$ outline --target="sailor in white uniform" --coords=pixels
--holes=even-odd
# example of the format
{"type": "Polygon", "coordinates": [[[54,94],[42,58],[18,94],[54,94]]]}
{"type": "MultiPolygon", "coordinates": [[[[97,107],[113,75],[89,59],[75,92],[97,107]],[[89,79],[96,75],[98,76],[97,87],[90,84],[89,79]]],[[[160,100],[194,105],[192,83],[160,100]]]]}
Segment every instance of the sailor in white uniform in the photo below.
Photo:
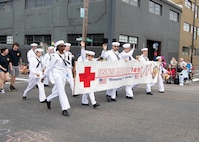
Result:
{"type": "MultiPolygon", "coordinates": [[[[86,53],[85,50],[85,42],[82,41],[81,44],[81,57],[82,59],[80,60],[85,61],[96,61],[94,58],[95,52],[91,51],[88,51],[88,49],[86,53]]],[[[99,106],[101,106],[96,102],[94,92],[89,92],[91,93],[84,93],[82,96],[82,105],[86,105],[87,106],[89,105],[88,96],[89,96],[91,103],[94,109],[95,108],[99,106]]]]}
{"type": "MultiPolygon", "coordinates": [[[[54,47],[53,46],[49,46],[47,52],[44,56],[44,68],[48,68],[47,67],[51,62],[52,59],[54,55],[54,47]]],[[[49,74],[49,76],[46,76],[45,80],[44,78],[44,86],[49,86],[49,81],[54,85],[55,82],[52,76],[52,71],[50,71],[49,74]]]]}
{"type": "MultiPolygon", "coordinates": [[[[131,50],[131,44],[127,43],[123,45],[124,50],[120,53],[121,57],[121,59],[127,62],[128,61],[135,60],[132,55],[133,55],[134,51],[135,48],[132,48],[131,50]]],[[[134,97],[133,90],[132,89],[132,85],[128,85],[126,86],[125,87],[126,95],[126,99],[133,99],[134,97]]]]}
{"type": "Polygon", "coordinates": [[[30,91],[37,85],[38,85],[39,93],[39,101],[42,103],[44,103],[46,99],[46,93],[45,95],[44,85],[41,81],[41,79],[43,75],[43,61],[41,59],[42,54],[43,50],[44,49],[38,48],[37,47],[34,54],[37,56],[35,56],[30,59],[29,66],[30,73],[29,74],[29,78],[28,85],[23,94],[23,99],[26,100],[26,98],[30,91]]]}
{"type": "MultiPolygon", "coordinates": [[[[120,44],[119,42],[112,42],[112,49],[107,51],[107,45],[105,44],[103,44],[103,50],[101,54],[101,56],[102,58],[107,60],[108,61],[117,61],[121,60],[121,56],[119,52],[118,52],[120,44]]],[[[112,89],[108,90],[106,92],[107,95],[106,96],[108,102],[112,102],[111,101],[115,102],[116,100],[116,94],[117,88],[112,89]]]]}
{"type": "Polygon", "coordinates": [[[158,77],[158,81],[159,93],[164,93],[165,90],[164,87],[162,74],[165,73],[167,73],[167,71],[163,66],[162,62],[162,58],[163,57],[159,56],[155,58],[159,61],[157,62],[160,62],[160,65],[158,77]]]}
{"type": "Polygon", "coordinates": [[[65,47],[66,45],[65,50],[66,57],[68,61],[67,71],[66,78],[69,84],[71,89],[72,95],[74,94],[74,90],[73,92],[74,88],[74,79],[72,71],[73,69],[73,60],[74,56],[70,51],[71,44],[69,43],[65,43],[65,47]]]}
{"type": "Polygon", "coordinates": [[[31,46],[31,49],[27,52],[27,56],[28,64],[33,56],[34,58],[35,56],[35,51],[38,46],[38,44],[34,43],[33,43],[29,46],[31,46]]]}
{"type": "MultiPolygon", "coordinates": [[[[145,62],[149,61],[148,54],[148,48],[143,48],[142,50],[141,48],[142,54],[141,56],[140,54],[139,60],[141,61],[145,61],[145,62]]],[[[153,95],[153,93],[151,91],[151,86],[153,86],[153,84],[151,83],[147,83],[146,86],[146,94],[149,95],[153,95]]]]}
{"type": "Polygon", "coordinates": [[[67,95],[65,91],[66,77],[68,63],[66,55],[64,52],[65,48],[65,44],[63,40],[60,40],[55,43],[55,47],[57,51],[58,52],[54,53],[54,56],[44,72],[44,75],[42,79],[43,81],[45,77],[48,76],[50,71],[52,71],[54,82],[55,80],[55,83],[53,87],[52,92],[47,98],[46,100],[48,109],[51,109],[51,100],[55,98],[55,97],[59,97],[59,99],[61,106],[62,111],[62,115],[66,116],[70,116],[69,115],[68,111],[67,111],[70,107],[69,101],[67,95]]]}

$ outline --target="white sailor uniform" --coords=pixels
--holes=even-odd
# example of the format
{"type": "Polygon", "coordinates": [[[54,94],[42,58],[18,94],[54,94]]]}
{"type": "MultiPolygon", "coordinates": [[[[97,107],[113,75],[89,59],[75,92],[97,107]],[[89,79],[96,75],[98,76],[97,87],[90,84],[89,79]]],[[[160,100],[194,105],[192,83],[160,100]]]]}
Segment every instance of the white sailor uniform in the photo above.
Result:
{"type": "MultiPolygon", "coordinates": [[[[102,50],[101,57],[107,59],[109,61],[119,61],[121,58],[121,56],[119,52],[117,50],[116,52],[112,49],[107,51],[103,50],[103,52],[102,50]]],[[[113,88],[115,89],[110,89],[106,91],[106,94],[111,97],[111,99],[115,100],[116,98],[116,94],[117,88],[113,88]]]]}
{"type": "Polygon", "coordinates": [[[29,78],[28,85],[23,94],[23,97],[26,97],[29,93],[31,90],[32,89],[37,85],[38,85],[39,93],[39,100],[40,102],[44,102],[46,98],[45,90],[44,89],[44,85],[41,81],[42,76],[43,77],[42,73],[43,67],[43,63],[41,59],[42,58],[39,58],[35,56],[31,58],[29,64],[29,71],[30,69],[29,78]],[[37,76],[36,75],[37,73],[41,75],[37,76]]]}
{"type": "Polygon", "coordinates": [[[52,92],[47,98],[47,102],[49,102],[56,97],[59,96],[59,100],[61,105],[62,110],[66,110],[70,108],[69,100],[68,99],[67,95],[65,91],[66,78],[67,68],[66,55],[64,54],[60,54],[59,52],[55,52],[57,53],[54,53],[54,56],[44,72],[44,77],[48,76],[50,71],[52,71],[53,78],[55,82],[54,86],[53,87],[52,92]]]}
{"type": "Polygon", "coordinates": [[[31,57],[34,57],[37,55],[35,53],[31,48],[27,53],[27,59],[29,64],[31,62],[29,61],[33,58],[31,57]]]}
{"type": "MultiPolygon", "coordinates": [[[[51,61],[54,55],[54,53],[46,53],[44,56],[44,68],[47,68],[48,65],[51,64],[51,61]]],[[[49,74],[49,76],[46,76],[45,80],[44,78],[44,84],[47,85],[49,84],[49,80],[52,84],[55,84],[55,82],[52,76],[52,71],[50,71],[49,74]]]]}
{"type": "MultiPolygon", "coordinates": [[[[151,86],[155,85],[151,83],[147,83],[146,86],[146,93],[151,93],[151,86]]],[[[149,61],[149,58],[147,56],[143,56],[143,53],[139,58],[140,61],[145,61],[145,62],[149,61]]]]}
{"type": "MultiPolygon", "coordinates": [[[[90,98],[91,103],[95,109],[96,105],[95,107],[96,103],[98,105],[95,99],[95,97],[94,92],[89,92],[91,93],[84,93],[82,96],[82,104],[84,105],[88,105],[89,104],[88,97],[90,98]]],[[[81,61],[88,61],[90,60],[86,59],[86,54],[85,49],[83,46],[81,49],[81,61]]],[[[94,55],[94,52],[93,51],[89,52],[94,55]]],[[[92,61],[97,61],[93,59],[92,61]]]]}
{"type": "MultiPolygon", "coordinates": [[[[124,51],[123,51],[120,53],[121,57],[122,60],[126,61],[135,60],[132,55],[133,55],[134,49],[131,49],[128,53],[124,51]]],[[[132,88],[133,84],[134,85],[132,82],[132,85],[129,85],[125,86],[126,98],[133,98],[134,96],[132,88]]]]}
{"type": "Polygon", "coordinates": [[[68,63],[67,67],[66,71],[67,69],[66,78],[69,83],[71,90],[73,96],[74,92],[73,94],[74,90],[73,92],[74,89],[74,80],[72,71],[73,65],[72,67],[72,62],[73,56],[71,52],[69,51],[67,51],[65,52],[68,63]]]}

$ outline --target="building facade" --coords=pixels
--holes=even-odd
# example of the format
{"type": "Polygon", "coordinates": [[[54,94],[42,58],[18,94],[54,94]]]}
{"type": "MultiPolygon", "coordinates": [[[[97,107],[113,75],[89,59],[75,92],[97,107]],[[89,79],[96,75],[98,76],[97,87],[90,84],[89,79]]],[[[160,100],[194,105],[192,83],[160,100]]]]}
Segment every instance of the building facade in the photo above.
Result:
{"type": "Polygon", "coordinates": [[[180,36],[179,55],[179,57],[181,57],[185,59],[186,61],[187,59],[191,60],[191,56],[192,56],[192,60],[194,65],[199,65],[199,25],[199,17],[198,13],[199,7],[198,8],[199,2],[198,0],[196,0],[196,4],[194,0],[173,0],[175,3],[181,5],[182,9],[181,21],[180,36]],[[195,17],[194,14],[194,5],[195,7],[195,17]],[[195,18],[195,19],[192,18],[196,17],[195,18]],[[194,26],[194,30],[193,28],[194,26]]]}
{"type": "MultiPolygon", "coordinates": [[[[140,54],[140,50],[144,47],[149,48],[149,56],[152,61],[156,55],[164,55],[166,60],[169,61],[173,56],[178,58],[180,33],[181,9],[178,5],[167,0],[89,0],[89,7],[88,37],[94,40],[92,43],[88,43],[87,47],[95,51],[98,56],[101,54],[101,46],[103,42],[103,38],[109,38],[109,43],[112,39],[116,39],[122,43],[130,43],[135,45],[136,49],[135,54],[140,54]]],[[[80,8],[83,7],[83,0],[0,0],[0,46],[8,46],[14,42],[19,42],[23,51],[24,60],[26,60],[25,53],[29,48],[29,44],[33,42],[41,43],[41,45],[46,44],[50,45],[52,41],[56,41],[60,39],[71,42],[73,46],[72,51],[76,56],[80,51],[79,44],[76,38],[80,37],[82,32],[82,22],[83,20],[80,16],[80,8]]]]}

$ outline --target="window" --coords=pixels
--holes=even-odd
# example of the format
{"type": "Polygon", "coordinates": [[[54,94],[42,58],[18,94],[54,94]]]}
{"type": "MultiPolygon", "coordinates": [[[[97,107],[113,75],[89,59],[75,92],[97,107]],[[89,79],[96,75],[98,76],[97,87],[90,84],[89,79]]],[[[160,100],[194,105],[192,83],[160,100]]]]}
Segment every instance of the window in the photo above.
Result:
{"type": "MultiPolygon", "coordinates": [[[[68,2],[69,4],[82,3],[85,1],[83,0],[69,0],[68,2]]],[[[100,0],[89,0],[89,2],[93,2],[98,1],[100,0]]]]}
{"type": "Polygon", "coordinates": [[[183,47],[182,52],[183,55],[189,55],[189,47],[183,47]]]}
{"type": "Polygon", "coordinates": [[[7,36],[7,44],[13,44],[13,36],[7,36]]]}
{"type": "Polygon", "coordinates": [[[0,44],[6,44],[7,40],[7,36],[0,36],[0,44]]]}
{"type": "Polygon", "coordinates": [[[0,44],[13,44],[13,36],[6,36],[2,35],[4,36],[0,36],[0,44]]]}
{"type": "Polygon", "coordinates": [[[29,45],[34,42],[38,43],[42,42],[48,44],[46,45],[51,45],[51,35],[26,35],[25,38],[25,45],[29,45]]]}
{"type": "Polygon", "coordinates": [[[191,9],[192,5],[190,0],[185,0],[185,7],[188,7],[186,8],[191,9]]]}
{"type": "Polygon", "coordinates": [[[11,11],[13,8],[13,0],[9,0],[11,1],[0,2],[0,11],[11,11]]]}
{"type": "MultiPolygon", "coordinates": [[[[87,46],[102,46],[103,42],[104,34],[89,34],[86,36],[94,41],[93,42],[89,42],[88,41],[87,46]]],[[[67,35],[68,39],[67,41],[71,43],[73,47],[74,46],[79,46],[79,41],[75,40],[78,38],[82,37],[82,34],[69,34],[67,35]]]]}
{"type": "Polygon", "coordinates": [[[52,2],[52,0],[25,0],[25,5],[26,9],[31,9],[36,8],[47,7],[51,6],[52,2]]]}
{"type": "Polygon", "coordinates": [[[179,20],[179,14],[177,12],[170,10],[170,20],[173,21],[178,22],[179,20]]]}
{"type": "Polygon", "coordinates": [[[198,6],[194,4],[192,4],[192,10],[194,13],[194,7],[195,9],[195,18],[198,18],[198,6]]]}
{"type": "Polygon", "coordinates": [[[153,13],[157,15],[161,15],[162,13],[162,6],[161,5],[154,2],[150,0],[149,3],[149,12],[153,13]]]}
{"type": "Polygon", "coordinates": [[[134,6],[139,7],[139,0],[120,0],[123,2],[134,6]]]}
{"type": "Polygon", "coordinates": [[[191,31],[191,25],[187,23],[184,23],[184,31],[189,32],[191,31]]]}
{"type": "Polygon", "coordinates": [[[136,46],[134,47],[137,48],[138,48],[138,37],[130,36],[123,35],[119,35],[119,42],[124,43],[122,44],[126,43],[130,43],[136,46]]]}

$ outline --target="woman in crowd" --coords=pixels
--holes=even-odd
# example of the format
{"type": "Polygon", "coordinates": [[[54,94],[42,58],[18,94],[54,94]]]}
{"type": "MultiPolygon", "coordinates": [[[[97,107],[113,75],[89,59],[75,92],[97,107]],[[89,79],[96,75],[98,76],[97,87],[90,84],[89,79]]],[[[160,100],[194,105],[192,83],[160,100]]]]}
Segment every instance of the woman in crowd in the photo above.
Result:
{"type": "Polygon", "coordinates": [[[5,81],[6,83],[9,79],[9,74],[8,69],[10,65],[10,70],[12,70],[12,65],[11,60],[8,54],[9,52],[10,51],[6,48],[2,48],[1,50],[0,59],[0,93],[5,93],[4,87],[5,81]]]}

